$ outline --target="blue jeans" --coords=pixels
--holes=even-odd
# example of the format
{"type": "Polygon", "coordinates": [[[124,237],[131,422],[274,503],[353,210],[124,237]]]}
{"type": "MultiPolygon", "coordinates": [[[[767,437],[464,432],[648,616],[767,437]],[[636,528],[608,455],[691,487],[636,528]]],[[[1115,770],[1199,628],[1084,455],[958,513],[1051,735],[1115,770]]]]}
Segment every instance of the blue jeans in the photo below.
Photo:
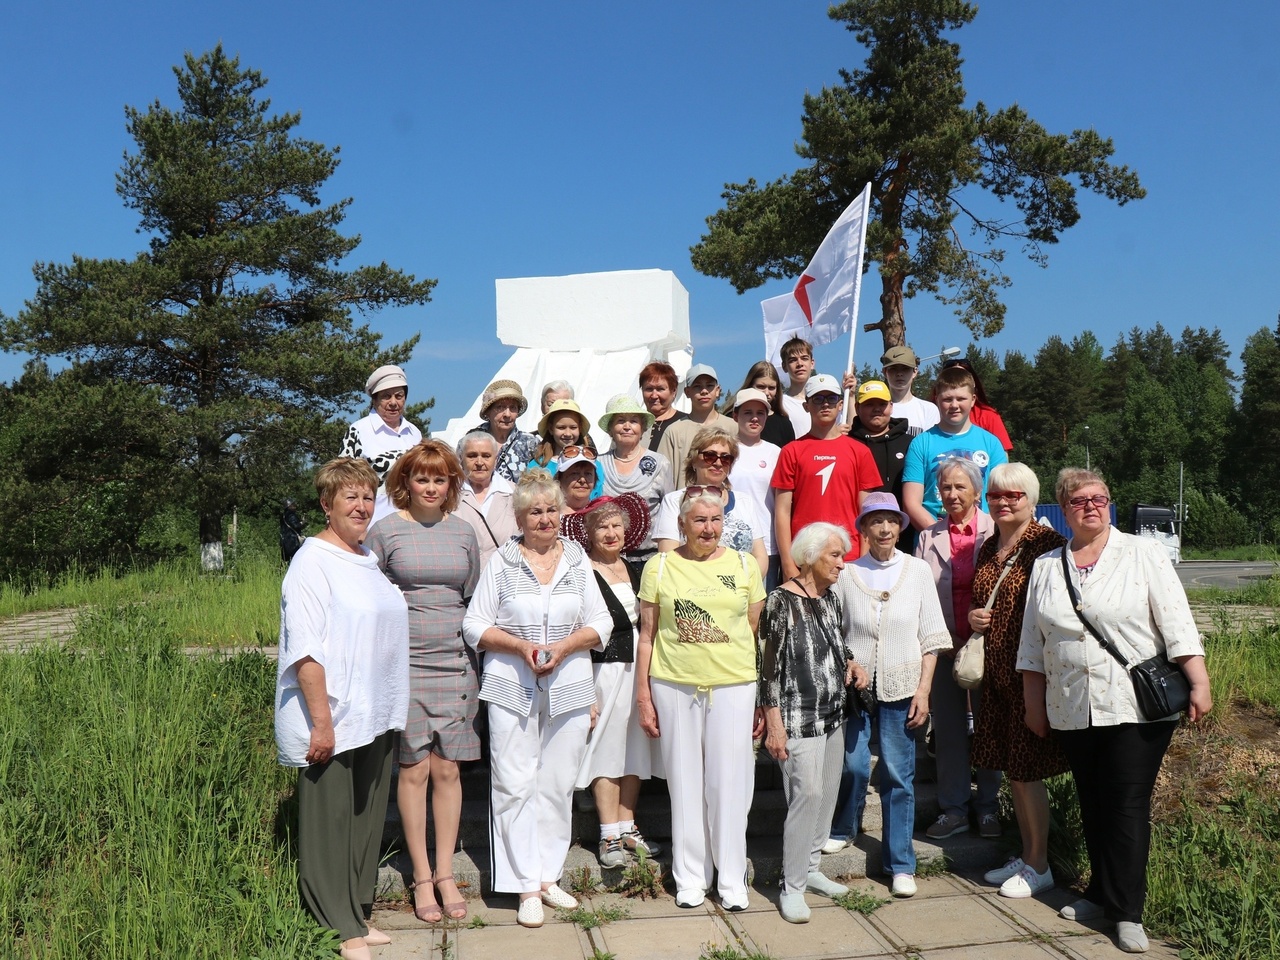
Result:
{"type": "MultiPolygon", "coordinates": [[[[915,731],[906,729],[910,698],[890,703],[878,702],[876,714],[880,742],[879,787],[882,809],[882,866],[887,874],[915,873],[916,861],[912,840],[915,811],[914,786],[916,747],[915,731]]],[[[861,823],[870,775],[870,719],[866,714],[856,713],[847,719],[845,734],[845,757],[839,798],[830,834],[833,839],[847,840],[855,837],[861,823]]]]}

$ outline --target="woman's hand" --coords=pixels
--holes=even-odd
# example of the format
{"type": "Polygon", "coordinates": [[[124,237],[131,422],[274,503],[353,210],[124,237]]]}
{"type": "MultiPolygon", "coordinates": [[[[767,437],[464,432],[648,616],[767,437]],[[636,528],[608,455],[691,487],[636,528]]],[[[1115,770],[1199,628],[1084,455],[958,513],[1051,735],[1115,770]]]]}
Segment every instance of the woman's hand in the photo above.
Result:
{"type": "Polygon", "coordinates": [[[311,733],[308,751],[305,757],[308,764],[321,764],[326,763],[332,758],[335,746],[335,733],[331,723],[313,725],[311,733]]]}
{"type": "Polygon", "coordinates": [[[1050,735],[1050,724],[1048,720],[1045,702],[1042,699],[1038,701],[1028,699],[1025,704],[1024,719],[1025,724],[1034,734],[1042,739],[1047,739],[1050,735]]]}
{"type": "Polygon", "coordinates": [[[787,734],[779,719],[777,723],[767,722],[767,731],[764,743],[766,750],[776,760],[782,762],[788,760],[788,752],[786,748],[787,734]]]}
{"type": "Polygon", "coordinates": [[[564,641],[560,641],[544,645],[530,644],[531,651],[528,655],[530,666],[536,676],[544,676],[551,673],[564,660],[565,654],[564,641]],[[543,655],[543,660],[539,662],[539,653],[543,655]]]}
{"type": "Polygon", "coordinates": [[[640,727],[646,735],[652,739],[659,738],[660,732],[657,714],[652,702],[646,690],[644,695],[637,695],[636,707],[640,727]]]}
{"type": "Polygon", "coordinates": [[[593,703],[590,709],[590,722],[589,729],[594,730],[597,724],[600,712],[599,704],[593,703]]]}
{"type": "Polygon", "coordinates": [[[991,610],[984,607],[979,607],[970,611],[968,618],[971,629],[976,632],[985,634],[991,625],[992,617],[991,610]]]}
{"type": "Polygon", "coordinates": [[[920,686],[912,697],[908,713],[907,729],[916,729],[922,727],[926,722],[929,716],[929,706],[930,692],[927,687],[920,686]]]}
{"type": "Polygon", "coordinates": [[[848,687],[851,683],[856,690],[866,690],[870,685],[870,673],[854,659],[847,659],[846,664],[846,669],[844,685],[848,687]]]}
{"type": "Polygon", "coordinates": [[[1190,702],[1188,710],[1188,718],[1194,723],[1212,710],[1212,698],[1209,679],[1203,656],[1186,656],[1175,659],[1190,682],[1190,702]]]}
{"type": "Polygon", "coordinates": [[[752,732],[752,741],[758,740],[764,735],[766,722],[765,711],[763,707],[758,706],[754,709],[752,732]]]}

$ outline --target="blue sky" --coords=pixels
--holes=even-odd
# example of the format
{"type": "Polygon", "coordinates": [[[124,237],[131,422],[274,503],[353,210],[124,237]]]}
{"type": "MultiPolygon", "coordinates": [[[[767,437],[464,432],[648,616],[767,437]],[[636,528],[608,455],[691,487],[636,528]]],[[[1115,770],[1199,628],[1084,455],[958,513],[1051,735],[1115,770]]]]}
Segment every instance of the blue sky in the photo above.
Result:
{"type": "MultiPolygon", "coordinates": [[[[510,353],[494,336],[494,278],[657,267],[673,271],[688,290],[696,359],[714,364],[731,387],[763,352],[759,300],[791,288],[780,280],[739,297],[726,282],[696,275],[688,258],[726,181],[766,180],[795,169],[802,94],[838,82],[838,69],[862,62],[856,41],[811,0],[743,0],[737,3],[417,3],[257,2],[96,4],[54,1],[10,7],[0,39],[0,176],[0,311],[12,316],[33,293],[32,263],[86,257],[131,257],[146,244],[114,191],[114,176],[128,148],[123,107],[177,102],[171,65],[218,42],[266,75],[275,110],[302,112],[300,135],[343,149],[325,199],[355,198],[345,228],[364,237],[355,256],[440,280],[431,304],[370,318],[389,341],[420,330],[423,338],[408,369],[415,396],[436,395],[435,424],[462,412],[510,353]]],[[[1010,252],[1007,328],[984,346],[1033,352],[1048,335],[1093,330],[1107,346],[1131,326],[1220,326],[1235,354],[1253,330],[1274,326],[1280,305],[1277,259],[1280,63],[1271,46],[1280,31],[1280,4],[1079,0],[1056,5],[993,0],[959,33],[969,97],[997,108],[1015,101],[1052,131],[1092,126],[1116,141],[1116,159],[1138,170],[1149,197],[1123,208],[1085,195],[1082,220],[1053,248],[1045,271],[1010,252]]],[[[969,339],[948,308],[922,296],[907,304],[908,339],[921,356],[969,339]]],[[[867,276],[862,321],[878,317],[879,278],[867,276]]],[[[819,369],[842,367],[846,341],[818,350],[819,369]]],[[[880,353],[877,334],[858,338],[859,365],[880,353]]],[[[22,358],[0,355],[0,380],[17,376],[22,358]]]]}

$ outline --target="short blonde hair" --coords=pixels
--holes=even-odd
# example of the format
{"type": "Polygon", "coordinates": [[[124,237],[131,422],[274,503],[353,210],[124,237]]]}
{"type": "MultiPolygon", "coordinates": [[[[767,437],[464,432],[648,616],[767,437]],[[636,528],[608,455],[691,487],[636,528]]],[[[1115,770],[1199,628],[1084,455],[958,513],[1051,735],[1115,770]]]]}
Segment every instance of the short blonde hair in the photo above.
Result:
{"type": "Polygon", "coordinates": [[[316,474],[315,485],[319,500],[324,505],[331,505],[337,493],[346,487],[365,487],[376,495],[379,485],[379,481],[376,473],[367,461],[361,458],[339,457],[328,462],[321,467],[316,474]]]}
{"type": "Polygon", "coordinates": [[[1034,471],[1023,463],[1011,462],[997,465],[988,474],[987,489],[995,488],[999,490],[1020,491],[1024,493],[1033,508],[1039,503],[1040,483],[1034,471]]]}
{"type": "Polygon", "coordinates": [[[1076,491],[1085,486],[1095,484],[1102,486],[1110,499],[1111,495],[1108,485],[1099,474],[1091,470],[1075,467],[1062,468],[1058,475],[1055,486],[1055,495],[1059,506],[1066,510],[1069,501],[1076,491]]]}
{"type": "MultiPolygon", "coordinates": [[[[694,464],[705,448],[713,443],[722,443],[727,446],[730,454],[736,462],[739,455],[739,444],[737,438],[719,427],[702,427],[694,437],[684,463],[684,475],[685,485],[696,483],[696,474],[694,464]]],[[[725,483],[726,489],[730,486],[726,475],[725,483]]]]}
{"type": "Polygon", "coordinates": [[[528,468],[521,474],[512,498],[513,512],[518,520],[522,520],[537,499],[542,498],[548,499],[562,512],[565,508],[565,499],[559,483],[548,471],[540,468],[528,468]]]}

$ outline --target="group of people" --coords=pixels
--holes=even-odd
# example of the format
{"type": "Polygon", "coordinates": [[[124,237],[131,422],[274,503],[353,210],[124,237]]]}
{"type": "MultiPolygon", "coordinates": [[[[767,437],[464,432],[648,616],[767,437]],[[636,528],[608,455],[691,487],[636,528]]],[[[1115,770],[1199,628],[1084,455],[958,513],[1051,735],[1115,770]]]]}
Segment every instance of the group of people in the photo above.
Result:
{"type": "Polygon", "coordinates": [[[283,584],[276,732],[282,763],[298,767],[300,891],[306,908],[343,937],[343,956],[362,957],[387,938],[367,924],[393,759],[417,917],[426,922],[466,919],[468,907],[450,873],[462,802],[458,763],[479,758],[488,739],[493,890],[519,895],[518,922],[540,927],[545,905],[572,910],[577,900],[558,885],[571,841],[573,790],[591,789],[600,821],[599,860],[607,868],[660,852],[636,825],[642,779],[665,778],[671,801],[671,874],[679,907],[696,907],[712,889],[727,910],[747,907],[746,827],[755,781],[755,741],[781,765],[787,802],[780,912],[791,923],[809,919],[806,893],[835,898],[848,890],[822,873],[821,858],[857,840],[870,781],[872,730],[878,734],[883,868],[895,897],[914,895],[915,742],[931,724],[937,757],[939,814],[925,834],[940,841],[976,826],[983,837],[1001,836],[997,799],[1002,774],[1010,783],[1021,854],[985,875],[1004,897],[1030,897],[1050,887],[1046,778],[1070,770],[1076,782],[1092,870],[1086,896],[1061,911],[1068,919],[1116,921],[1122,949],[1142,950],[1150,791],[1178,718],[1142,716],[1128,674],[1081,624],[1086,616],[1137,661],[1160,654],[1179,664],[1190,683],[1192,721],[1212,707],[1202,648],[1180,584],[1161,550],[1110,525],[1110,492],[1097,474],[1064,469],[1055,490],[1073,534],[1069,540],[1034,519],[1040,488],[1033,470],[1007,460],[1013,444],[965,360],[941,369],[931,403],[911,394],[919,362],[907,346],[885,352],[883,381],[815,374],[811,346],[796,338],[781,349],[787,386],[772,363],[757,362],[722,411],[716,370],[698,363],[683,378],[689,413],[674,409],[679,377],[661,361],[640,371],[637,394],[613,396],[597,423],[611,443],[599,453],[569,383],[546,384],[537,436],[516,427],[529,404],[517,382],[497,380],[483,392],[480,423],[452,448],[422,435],[403,418],[409,384],[398,366],[379,367],[365,384],[373,407],[316,477],[326,528],[299,548],[283,584]],[[979,635],[986,649],[981,687],[963,688],[952,674],[955,654],[979,635]],[[845,390],[857,397],[852,425],[842,419],[845,390]],[[426,842],[429,798],[435,851],[426,842]]]}

